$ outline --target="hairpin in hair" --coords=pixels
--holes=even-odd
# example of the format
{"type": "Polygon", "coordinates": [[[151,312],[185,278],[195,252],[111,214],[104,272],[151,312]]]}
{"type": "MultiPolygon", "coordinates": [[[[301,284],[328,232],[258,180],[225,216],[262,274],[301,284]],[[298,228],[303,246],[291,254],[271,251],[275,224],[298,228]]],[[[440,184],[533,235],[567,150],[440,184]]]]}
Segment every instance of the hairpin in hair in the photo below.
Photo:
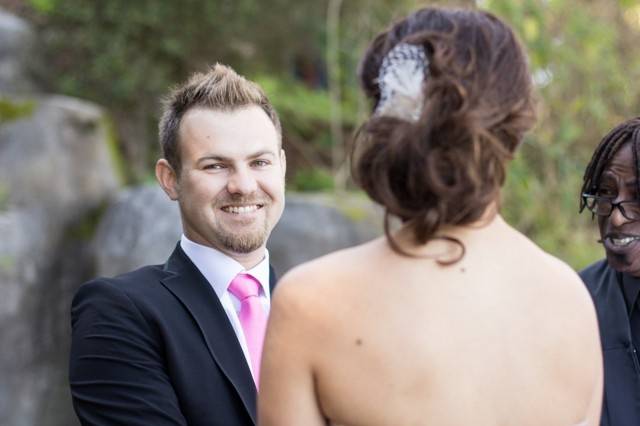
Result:
{"type": "Polygon", "coordinates": [[[394,117],[407,120],[417,121],[421,113],[423,101],[423,95],[422,84],[426,76],[428,63],[423,46],[405,43],[400,43],[387,53],[383,60],[379,70],[377,81],[380,91],[380,98],[374,114],[394,117]]]}

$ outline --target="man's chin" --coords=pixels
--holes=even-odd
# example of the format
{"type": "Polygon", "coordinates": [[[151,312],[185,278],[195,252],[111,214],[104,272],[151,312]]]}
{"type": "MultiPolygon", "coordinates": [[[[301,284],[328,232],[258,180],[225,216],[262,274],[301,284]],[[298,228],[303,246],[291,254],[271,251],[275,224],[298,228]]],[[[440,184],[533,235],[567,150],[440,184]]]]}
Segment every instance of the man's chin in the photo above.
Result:
{"type": "Polygon", "coordinates": [[[635,249],[627,252],[617,252],[607,251],[606,255],[609,266],[618,272],[628,274],[635,277],[640,277],[640,254],[635,249]]]}
{"type": "Polygon", "coordinates": [[[248,245],[240,245],[228,246],[226,247],[229,252],[239,254],[249,254],[254,252],[264,247],[262,244],[258,245],[252,245],[246,244],[248,245]]]}
{"type": "Polygon", "coordinates": [[[264,247],[267,238],[263,235],[247,234],[244,235],[234,234],[232,235],[227,235],[221,242],[225,249],[232,253],[245,254],[252,253],[264,247]]]}

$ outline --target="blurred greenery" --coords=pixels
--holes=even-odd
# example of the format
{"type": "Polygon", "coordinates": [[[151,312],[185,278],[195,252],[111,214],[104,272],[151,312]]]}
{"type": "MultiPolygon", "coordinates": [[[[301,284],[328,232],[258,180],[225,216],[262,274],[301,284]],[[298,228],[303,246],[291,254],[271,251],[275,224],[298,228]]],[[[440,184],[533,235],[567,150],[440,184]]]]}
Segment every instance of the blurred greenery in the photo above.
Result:
{"type": "Polygon", "coordinates": [[[525,142],[512,165],[504,194],[504,214],[509,221],[547,250],[570,262],[577,269],[604,255],[597,242],[596,227],[588,213],[578,216],[578,199],[584,170],[600,138],[612,127],[640,111],[640,89],[634,84],[640,76],[640,47],[637,42],[640,31],[640,4],[636,1],[599,1],[579,2],[555,0],[544,1],[528,0],[516,2],[505,0],[489,0],[481,4],[511,23],[527,47],[540,96],[539,123],[525,142]]]}
{"type": "Polygon", "coordinates": [[[7,274],[12,273],[15,267],[15,258],[12,257],[8,255],[0,255],[0,273],[4,273],[7,274]]]}
{"type": "Polygon", "coordinates": [[[6,211],[8,209],[9,197],[9,193],[8,188],[4,185],[0,184],[0,212],[6,211]]]}
{"type": "Polygon", "coordinates": [[[115,168],[117,178],[121,183],[125,183],[128,179],[129,170],[128,170],[126,162],[118,148],[118,137],[116,128],[111,118],[107,115],[103,113],[100,124],[106,135],[106,142],[110,157],[115,168]]]}
{"type": "Polygon", "coordinates": [[[89,213],[82,217],[82,219],[74,223],[67,232],[67,237],[72,240],[81,241],[89,241],[95,234],[98,226],[102,218],[108,207],[108,203],[103,203],[89,212],[89,213]]]}
{"type": "Polygon", "coordinates": [[[304,169],[298,171],[294,177],[292,184],[295,189],[301,191],[319,191],[334,190],[334,182],[332,174],[326,170],[314,168],[304,169]]]}
{"type": "MultiPolygon", "coordinates": [[[[113,119],[113,144],[123,159],[124,175],[130,184],[147,180],[158,152],[155,146],[159,96],[175,83],[217,61],[230,64],[237,70],[262,84],[282,116],[290,189],[307,190],[345,189],[337,177],[345,174],[345,154],[350,136],[369,109],[359,92],[356,76],[357,63],[368,41],[394,18],[431,1],[405,0],[270,0],[198,0],[133,2],[125,0],[90,2],[83,0],[25,0],[26,14],[35,24],[43,41],[40,81],[48,90],[91,99],[107,107],[113,119]]],[[[596,241],[596,228],[587,214],[578,216],[578,195],[583,171],[597,142],[613,125],[640,112],[640,43],[640,2],[631,0],[480,0],[445,2],[439,4],[477,6],[495,13],[513,26],[527,49],[539,96],[539,121],[512,162],[502,201],[503,213],[509,222],[547,250],[579,268],[603,255],[596,241]]]]}
{"type": "MultiPolygon", "coordinates": [[[[316,126],[325,124],[330,120],[331,108],[331,101],[326,90],[314,90],[297,81],[290,81],[280,78],[265,76],[258,76],[253,79],[260,84],[272,101],[279,114],[287,118],[288,130],[303,134],[312,134],[316,126]]],[[[342,103],[342,121],[345,126],[354,127],[359,120],[358,114],[357,95],[349,92],[350,97],[345,97],[342,103]]],[[[355,92],[353,86],[350,92],[355,92]]]]}
{"type": "Polygon", "coordinates": [[[16,120],[20,118],[28,116],[32,114],[36,106],[34,101],[19,101],[11,100],[6,98],[0,97],[0,124],[16,120]]]}

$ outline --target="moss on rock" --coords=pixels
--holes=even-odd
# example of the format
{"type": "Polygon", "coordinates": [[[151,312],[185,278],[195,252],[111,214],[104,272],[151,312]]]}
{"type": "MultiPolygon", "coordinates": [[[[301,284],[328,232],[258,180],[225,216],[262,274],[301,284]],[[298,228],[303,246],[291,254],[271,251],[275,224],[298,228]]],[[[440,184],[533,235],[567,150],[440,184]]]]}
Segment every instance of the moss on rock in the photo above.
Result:
{"type": "Polygon", "coordinates": [[[28,117],[32,115],[36,107],[36,102],[32,100],[22,101],[17,101],[9,99],[5,97],[0,97],[0,124],[7,123],[22,118],[28,117]]]}

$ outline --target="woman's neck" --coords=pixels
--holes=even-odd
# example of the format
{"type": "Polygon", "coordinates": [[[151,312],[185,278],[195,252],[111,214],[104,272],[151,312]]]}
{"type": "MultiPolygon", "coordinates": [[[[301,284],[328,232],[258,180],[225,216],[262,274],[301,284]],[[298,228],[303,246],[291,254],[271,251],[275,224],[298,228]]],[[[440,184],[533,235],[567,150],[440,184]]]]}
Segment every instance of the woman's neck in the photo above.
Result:
{"type": "Polygon", "coordinates": [[[413,227],[408,223],[403,225],[396,231],[392,232],[392,237],[400,249],[412,255],[438,258],[457,257],[461,251],[474,241],[489,241],[502,233],[500,230],[508,226],[498,211],[496,202],[489,204],[478,220],[464,225],[444,225],[437,229],[433,236],[425,244],[421,244],[416,241],[413,227]]]}

